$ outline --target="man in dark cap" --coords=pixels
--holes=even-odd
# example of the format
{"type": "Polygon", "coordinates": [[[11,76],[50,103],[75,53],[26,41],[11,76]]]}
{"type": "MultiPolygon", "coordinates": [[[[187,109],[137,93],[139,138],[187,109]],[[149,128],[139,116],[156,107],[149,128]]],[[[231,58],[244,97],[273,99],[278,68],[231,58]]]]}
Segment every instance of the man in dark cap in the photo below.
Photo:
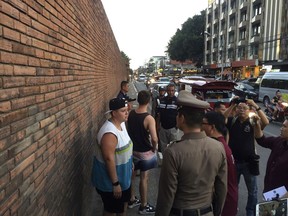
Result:
{"type": "Polygon", "coordinates": [[[171,144],[165,149],[162,165],[159,183],[159,187],[156,211],[156,216],[183,215],[195,215],[220,216],[225,200],[227,189],[227,163],[224,148],[220,142],[207,136],[204,131],[201,130],[202,126],[203,117],[206,109],[210,107],[209,103],[197,99],[189,92],[183,90],[179,92],[177,101],[178,107],[178,114],[176,118],[177,126],[184,134],[180,141],[171,144]]]}

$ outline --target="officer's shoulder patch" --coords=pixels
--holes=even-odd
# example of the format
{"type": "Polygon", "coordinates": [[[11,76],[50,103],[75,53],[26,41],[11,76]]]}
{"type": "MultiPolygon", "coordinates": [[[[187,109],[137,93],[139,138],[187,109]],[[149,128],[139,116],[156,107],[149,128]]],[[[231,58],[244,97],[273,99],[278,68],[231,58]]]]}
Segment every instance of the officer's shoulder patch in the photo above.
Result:
{"type": "Polygon", "coordinates": [[[172,146],[176,143],[180,142],[182,140],[173,140],[175,141],[171,141],[167,146],[167,147],[172,146]]]}

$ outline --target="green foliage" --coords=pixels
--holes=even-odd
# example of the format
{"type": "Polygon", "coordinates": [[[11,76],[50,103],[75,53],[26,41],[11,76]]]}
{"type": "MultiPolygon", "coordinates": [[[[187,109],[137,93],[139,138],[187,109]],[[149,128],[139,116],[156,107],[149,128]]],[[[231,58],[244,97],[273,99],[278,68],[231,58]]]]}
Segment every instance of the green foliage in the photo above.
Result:
{"type": "Polygon", "coordinates": [[[125,62],[131,63],[130,62],[131,59],[122,51],[121,51],[121,55],[125,62]]]}
{"type": "Polygon", "coordinates": [[[191,60],[201,64],[203,60],[204,46],[204,40],[203,33],[205,22],[205,11],[201,11],[201,15],[196,15],[192,18],[188,18],[188,20],[182,25],[182,29],[177,29],[175,34],[170,40],[167,47],[167,51],[171,59],[183,62],[186,60],[191,60]]]}

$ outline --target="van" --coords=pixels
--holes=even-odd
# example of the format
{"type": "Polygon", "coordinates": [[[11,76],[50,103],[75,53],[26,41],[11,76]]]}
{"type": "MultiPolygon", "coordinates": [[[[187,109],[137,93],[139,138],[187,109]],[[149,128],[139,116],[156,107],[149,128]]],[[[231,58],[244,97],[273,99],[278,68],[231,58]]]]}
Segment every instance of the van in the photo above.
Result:
{"type": "Polygon", "coordinates": [[[288,98],[288,72],[266,72],[263,77],[260,84],[259,91],[259,101],[262,101],[265,106],[267,106],[270,102],[272,98],[276,95],[276,91],[279,90],[281,91],[283,99],[285,102],[288,98]]]}

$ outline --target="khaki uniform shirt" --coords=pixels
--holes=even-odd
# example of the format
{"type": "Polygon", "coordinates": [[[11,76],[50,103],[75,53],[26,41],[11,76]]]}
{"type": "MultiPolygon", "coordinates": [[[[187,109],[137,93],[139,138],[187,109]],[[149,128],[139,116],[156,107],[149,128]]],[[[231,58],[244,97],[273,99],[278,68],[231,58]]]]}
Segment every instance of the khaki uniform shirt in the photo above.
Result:
{"type": "MultiPolygon", "coordinates": [[[[227,189],[227,167],[225,151],[221,143],[213,139],[206,136],[205,132],[195,133],[184,134],[181,141],[172,144],[165,150],[162,165],[159,183],[159,187],[156,211],[156,216],[167,216],[170,214],[171,208],[184,209],[195,209],[209,207],[214,201],[214,211],[215,215],[220,215],[222,209],[225,201],[227,189]]],[[[212,211],[210,213],[204,215],[213,215],[212,211]]]]}

